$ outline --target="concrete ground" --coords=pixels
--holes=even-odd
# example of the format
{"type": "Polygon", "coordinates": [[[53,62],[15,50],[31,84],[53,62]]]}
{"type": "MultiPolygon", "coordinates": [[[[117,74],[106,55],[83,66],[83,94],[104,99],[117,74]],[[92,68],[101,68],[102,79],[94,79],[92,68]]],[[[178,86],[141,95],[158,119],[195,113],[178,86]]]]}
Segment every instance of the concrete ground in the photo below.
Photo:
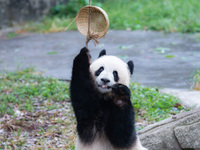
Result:
{"type": "MultiPolygon", "coordinates": [[[[135,65],[134,74],[132,80],[146,86],[151,86],[160,88],[181,89],[190,89],[192,80],[192,76],[195,70],[200,69],[200,39],[195,34],[186,34],[174,33],[166,34],[162,32],[142,31],[109,31],[104,39],[100,39],[100,45],[95,48],[92,41],[89,46],[93,60],[97,58],[99,52],[103,49],[107,49],[107,54],[121,57],[124,61],[133,60],[135,65]]],[[[72,64],[74,58],[85,44],[85,38],[77,31],[68,31],[66,32],[44,34],[24,34],[10,39],[0,38],[0,72],[7,70],[10,71],[15,70],[18,68],[24,68],[32,66],[35,66],[37,70],[42,71],[44,75],[52,76],[57,78],[70,80],[72,64]]],[[[197,97],[197,101],[200,101],[200,97],[197,97]]]]}
{"type": "Polygon", "coordinates": [[[173,89],[163,88],[165,89],[161,89],[160,92],[164,92],[165,93],[175,95],[173,96],[177,97],[182,100],[182,104],[189,107],[200,107],[200,91],[194,91],[190,90],[192,91],[185,89],[173,89]]]}

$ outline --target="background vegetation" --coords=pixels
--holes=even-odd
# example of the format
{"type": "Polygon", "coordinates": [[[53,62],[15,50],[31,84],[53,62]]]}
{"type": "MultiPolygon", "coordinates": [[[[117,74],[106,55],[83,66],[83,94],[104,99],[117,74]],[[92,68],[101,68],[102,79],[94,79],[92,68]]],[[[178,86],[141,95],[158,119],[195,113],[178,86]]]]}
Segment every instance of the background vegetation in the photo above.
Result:
{"type": "MultiPolygon", "coordinates": [[[[65,82],[49,77],[43,77],[37,72],[33,68],[29,68],[22,71],[13,72],[4,74],[0,74],[0,116],[3,116],[5,114],[14,115],[15,110],[34,112],[35,110],[34,103],[40,103],[47,102],[45,109],[50,110],[57,108],[52,104],[55,102],[69,101],[69,92],[68,94],[69,85],[65,82]]],[[[173,96],[161,93],[155,88],[144,87],[140,85],[132,82],[130,87],[132,94],[132,101],[137,113],[143,120],[147,120],[150,123],[156,122],[164,119],[179,112],[185,108],[179,104],[179,100],[173,96]]]]}
{"type": "Polygon", "coordinates": [[[200,70],[196,70],[195,74],[194,72],[193,83],[193,87],[191,87],[195,90],[199,90],[200,92],[200,70]]]}
{"type": "MultiPolygon", "coordinates": [[[[110,21],[110,29],[124,29],[138,30],[136,29],[145,30],[152,30],[170,32],[200,32],[200,17],[199,13],[200,7],[200,3],[196,0],[192,0],[188,1],[184,0],[164,0],[160,1],[156,0],[98,0],[92,0],[92,5],[96,5],[102,7],[107,13],[109,17],[110,21]]],[[[38,24],[33,24],[31,23],[26,26],[26,30],[32,31],[47,32],[52,32],[57,31],[64,30],[68,25],[75,17],[80,8],[88,4],[88,0],[70,0],[67,5],[58,5],[51,9],[50,16],[44,18],[42,22],[38,24]]],[[[70,26],[69,30],[76,29],[75,23],[70,26]]]]}
{"type": "MultiPolygon", "coordinates": [[[[70,102],[69,95],[69,84],[63,81],[49,77],[45,77],[41,76],[41,73],[37,72],[32,68],[27,68],[25,70],[0,74],[0,142],[0,149],[47,149],[45,148],[52,149],[58,148],[67,149],[74,149],[76,130],[76,123],[70,102]]],[[[135,83],[131,83],[130,89],[132,94],[132,102],[135,108],[136,116],[136,121],[141,125],[137,125],[135,129],[139,130],[149,124],[159,121],[183,111],[188,111],[185,107],[180,104],[178,99],[170,95],[160,93],[158,89],[145,87],[135,83]]]]}

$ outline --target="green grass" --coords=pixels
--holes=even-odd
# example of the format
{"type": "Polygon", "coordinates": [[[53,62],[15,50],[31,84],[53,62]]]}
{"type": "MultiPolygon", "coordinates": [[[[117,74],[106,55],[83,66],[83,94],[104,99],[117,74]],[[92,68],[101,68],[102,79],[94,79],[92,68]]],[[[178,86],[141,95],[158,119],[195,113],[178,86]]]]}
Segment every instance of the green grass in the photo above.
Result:
{"type": "MultiPolygon", "coordinates": [[[[69,85],[62,81],[50,77],[44,78],[33,69],[29,68],[24,70],[10,73],[2,74],[0,76],[0,116],[7,114],[14,114],[13,108],[17,107],[22,110],[33,112],[35,108],[34,103],[38,102],[40,103],[46,100],[50,103],[44,107],[49,110],[53,110],[57,107],[51,104],[54,102],[61,102],[69,99],[68,88],[69,90],[69,85]]],[[[158,92],[155,88],[144,87],[138,84],[132,83],[130,87],[132,94],[132,99],[138,118],[152,122],[156,122],[164,119],[168,117],[173,114],[179,113],[184,108],[180,105],[177,109],[174,105],[181,103],[178,99],[170,95],[165,94],[158,92]]]]}
{"type": "MultiPolygon", "coordinates": [[[[110,29],[123,30],[128,28],[132,30],[152,30],[170,32],[183,32],[181,33],[190,32],[200,32],[200,16],[199,12],[200,8],[200,4],[198,0],[164,0],[160,1],[156,0],[103,0],[93,0],[92,3],[93,5],[97,5],[103,8],[107,13],[109,17],[110,23],[110,29]]],[[[71,0],[67,5],[59,5],[53,8],[52,7],[51,16],[44,18],[42,22],[38,24],[32,23],[28,24],[25,30],[31,31],[42,32],[48,32],[63,31],[70,23],[74,19],[76,14],[79,10],[83,6],[87,5],[88,1],[75,0],[71,0]]],[[[69,28],[69,30],[77,29],[74,22],[69,28]]]]}
{"type": "Polygon", "coordinates": [[[171,116],[186,110],[180,103],[180,100],[174,96],[162,93],[160,93],[158,89],[146,87],[140,85],[135,83],[131,83],[130,89],[132,94],[132,102],[134,106],[136,113],[136,119],[140,121],[146,121],[150,123],[158,122],[171,116]]]}
{"type": "Polygon", "coordinates": [[[118,0],[106,0],[102,7],[106,10],[107,14],[108,13],[110,21],[110,27],[113,29],[123,29],[130,28],[133,30],[137,29],[146,30],[155,30],[159,31],[162,30],[168,32],[200,32],[200,16],[199,14],[200,4],[198,1],[194,0],[187,1],[183,0],[164,0],[160,1],[156,0],[122,0],[116,1],[118,0]]]}
{"type": "MultiPolygon", "coordinates": [[[[33,111],[34,111],[34,103],[38,102],[42,102],[46,100],[50,102],[57,102],[64,101],[68,99],[69,99],[68,90],[68,84],[65,83],[56,79],[50,77],[46,78],[41,76],[42,75],[36,75],[37,72],[32,68],[29,68],[22,71],[12,72],[13,73],[0,74],[0,116],[4,115],[5,114],[12,114],[14,113],[13,108],[17,106],[20,110],[33,111]]],[[[52,109],[55,107],[50,105],[47,109],[52,109]]]]}

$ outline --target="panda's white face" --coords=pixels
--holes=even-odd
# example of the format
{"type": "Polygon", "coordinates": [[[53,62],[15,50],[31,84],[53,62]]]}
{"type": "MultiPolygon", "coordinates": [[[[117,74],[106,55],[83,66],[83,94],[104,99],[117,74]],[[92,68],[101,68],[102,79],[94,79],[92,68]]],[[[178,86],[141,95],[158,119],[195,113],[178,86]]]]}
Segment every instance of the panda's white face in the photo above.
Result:
{"type": "Polygon", "coordinates": [[[130,78],[130,71],[128,65],[116,56],[109,56],[105,55],[107,56],[103,56],[94,61],[90,66],[91,73],[92,73],[96,83],[96,85],[98,89],[101,93],[107,93],[111,91],[111,88],[114,84],[119,83],[129,86],[130,78]]]}

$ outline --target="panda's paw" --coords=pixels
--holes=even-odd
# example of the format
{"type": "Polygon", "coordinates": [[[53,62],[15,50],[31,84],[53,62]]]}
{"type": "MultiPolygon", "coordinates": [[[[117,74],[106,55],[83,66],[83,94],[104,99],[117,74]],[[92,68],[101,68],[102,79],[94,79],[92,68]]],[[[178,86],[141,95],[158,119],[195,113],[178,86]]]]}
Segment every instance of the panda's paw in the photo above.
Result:
{"type": "Polygon", "coordinates": [[[85,47],[81,49],[79,54],[75,57],[74,62],[75,65],[77,65],[77,64],[81,66],[83,66],[88,65],[86,66],[90,65],[90,57],[89,50],[85,47]]]}
{"type": "Polygon", "coordinates": [[[115,84],[114,86],[113,84],[112,91],[113,101],[115,105],[121,108],[124,108],[122,107],[130,103],[130,91],[128,87],[124,85],[120,84],[115,84]]]}
{"type": "Polygon", "coordinates": [[[122,84],[115,84],[112,86],[112,90],[115,95],[124,96],[130,96],[130,91],[128,87],[122,84]]]}
{"type": "Polygon", "coordinates": [[[79,55],[84,55],[88,53],[89,53],[89,51],[87,47],[83,47],[80,51],[79,55]]]}
{"type": "Polygon", "coordinates": [[[89,51],[87,47],[84,47],[84,49],[83,47],[78,55],[79,56],[87,59],[88,61],[91,57],[89,53],[89,51]]]}

